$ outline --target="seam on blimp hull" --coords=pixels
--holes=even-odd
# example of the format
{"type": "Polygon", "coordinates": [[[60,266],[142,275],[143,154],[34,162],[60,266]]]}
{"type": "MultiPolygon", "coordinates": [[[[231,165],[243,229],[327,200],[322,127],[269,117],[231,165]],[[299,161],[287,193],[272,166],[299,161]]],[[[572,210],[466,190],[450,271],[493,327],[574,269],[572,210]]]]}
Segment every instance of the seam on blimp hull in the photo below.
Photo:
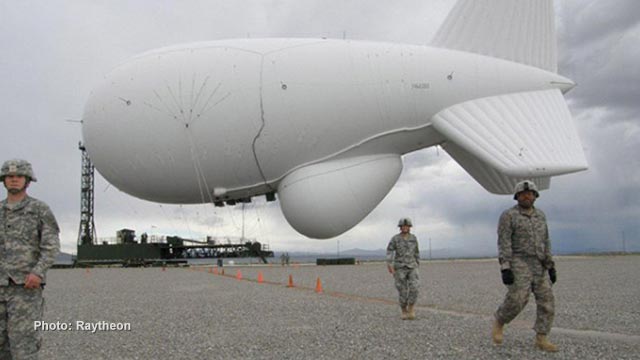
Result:
{"type": "MultiPolygon", "coordinates": [[[[168,47],[147,51],[127,59],[122,62],[117,64],[113,69],[115,69],[131,62],[154,56],[160,56],[168,54],[186,51],[217,49],[223,49],[234,50],[253,54],[261,56],[265,56],[285,50],[301,47],[325,43],[327,42],[326,40],[308,39],[309,40],[316,40],[312,42],[294,45],[273,50],[262,53],[254,50],[234,46],[217,44],[205,45],[208,42],[198,43],[191,43],[191,45],[201,45],[196,48],[190,48],[186,46],[190,44],[185,44],[185,46],[177,47],[168,47]]],[[[259,40],[258,38],[253,40],[259,40]]],[[[272,38],[267,40],[273,40],[272,38]]],[[[304,38],[299,40],[305,40],[304,38]]]]}
{"type": "MultiPolygon", "coordinates": [[[[313,177],[341,171],[347,169],[362,165],[368,163],[380,160],[388,157],[392,157],[399,156],[398,154],[389,153],[380,154],[370,155],[359,156],[359,157],[372,156],[376,156],[377,157],[370,159],[366,161],[363,161],[349,165],[343,166],[339,168],[333,169],[319,173],[314,174],[306,176],[286,185],[288,186],[313,177]]],[[[314,165],[316,164],[311,164],[314,165]]]]}
{"type": "Polygon", "coordinates": [[[266,125],[264,108],[263,85],[264,59],[264,54],[262,57],[261,55],[259,88],[260,104],[260,114],[261,124],[260,128],[254,138],[252,144],[252,150],[257,167],[264,184],[268,187],[270,191],[273,191],[274,189],[269,183],[266,178],[260,164],[257,153],[256,149],[256,145],[257,141],[266,125]]]}
{"type": "Polygon", "coordinates": [[[295,48],[310,46],[312,46],[325,43],[325,41],[316,41],[308,43],[299,44],[271,51],[261,54],[259,87],[260,105],[260,112],[261,126],[254,138],[252,144],[252,150],[257,167],[261,177],[263,180],[263,185],[266,185],[270,191],[274,191],[276,189],[270,184],[280,181],[283,177],[280,178],[275,181],[268,181],[261,166],[256,149],[258,139],[259,139],[266,125],[264,106],[264,97],[263,93],[264,83],[264,65],[265,57],[271,54],[295,48]]]}
{"type": "Polygon", "coordinates": [[[281,48],[274,50],[269,51],[264,53],[263,55],[266,56],[286,50],[288,50],[303,47],[312,46],[322,44],[334,43],[332,41],[328,40],[324,40],[308,39],[311,40],[315,40],[317,41],[307,43],[303,43],[286,47],[281,48]]]}
{"type": "MultiPolygon", "coordinates": [[[[431,126],[431,122],[416,127],[395,129],[374,135],[346,148],[316,160],[314,160],[298,165],[287,171],[282,175],[270,180],[265,180],[265,182],[237,188],[228,189],[228,192],[245,191],[248,189],[254,188],[260,186],[267,185],[273,189],[277,189],[277,184],[283,180],[287,176],[293,172],[301,168],[315,164],[331,160],[341,155],[365,145],[371,141],[388,136],[404,132],[410,132],[423,130],[431,126]]],[[[388,154],[395,154],[392,152],[381,152],[388,154]]],[[[402,153],[397,155],[403,155],[402,153]]]]}
{"type": "Polygon", "coordinates": [[[225,45],[213,45],[209,46],[205,46],[199,47],[195,49],[186,47],[174,48],[166,48],[153,50],[136,55],[118,64],[115,68],[123,65],[133,61],[137,61],[146,58],[154,56],[165,55],[173,53],[183,52],[197,50],[222,49],[235,50],[263,56],[264,54],[253,50],[245,49],[237,47],[225,45]]]}

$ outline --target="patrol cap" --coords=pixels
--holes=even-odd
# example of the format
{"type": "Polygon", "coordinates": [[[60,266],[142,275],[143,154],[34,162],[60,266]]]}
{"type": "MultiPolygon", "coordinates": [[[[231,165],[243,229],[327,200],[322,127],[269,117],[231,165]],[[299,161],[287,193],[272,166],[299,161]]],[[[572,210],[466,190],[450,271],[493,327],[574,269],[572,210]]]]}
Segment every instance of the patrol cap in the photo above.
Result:
{"type": "Polygon", "coordinates": [[[410,218],[401,218],[398,223],[398,225],[399,227],[404,226],[408,226],[412,227],[412,222],[410,218]]]}
{"type": "Polygon", "coordinates": [[[36,182],[37,180],[35,176],[31,165],[28,161],[20,159],[14,159],[5,161],[0,170],[0,181],[4,181],[5,177],[9,175],[25,176],[27,178],[31,181],[36,182]]]}
{"type": "Polygon", "coordinates": [[[517,197],[520,192],[527,191],[532,191],[537,199],[538,196],[539,198],[539,193],[537,187],[534,182],[533,182],[529,180],[525,180],[516,184],[514,190],[514,200],[517,200],[517,197]]]}

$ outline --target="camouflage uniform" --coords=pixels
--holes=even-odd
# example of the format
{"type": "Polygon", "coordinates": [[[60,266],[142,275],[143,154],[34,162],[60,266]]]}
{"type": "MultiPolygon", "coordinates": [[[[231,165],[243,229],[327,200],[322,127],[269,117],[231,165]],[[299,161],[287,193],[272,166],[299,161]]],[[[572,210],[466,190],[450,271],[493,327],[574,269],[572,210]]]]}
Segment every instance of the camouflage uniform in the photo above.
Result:
{"type": "Polygon", "coordinates": [[[44,285],[46,271],[54,262],[59,249],[59,229],[55,218],[48,206],[42,201],[26,196],[22,201],[9,205],[5,199],[0,204],[0,359],[36,359],[42,337],[34,328],[34,321],[42,319],[44,301],[41,289],[25,289],[24,285],[26,276],[30,273],[40,276],[44,285]]]}
{"type": "Polygon", "coordinates": [[[400,234],[393,236],[388,245],[387,250],[387,262],[390,266],[393,263],[395,284],[399,294],[399,302],[401,307],[415,304],[417,300],[419,288],[419,275],[418,270],[420,257],[417,238],[412,234],[409,233],[406,239],[400,234]]]}
{"type": "Polygon", "coordinates": [[[533,329],[539,334],[549,334],[554,318],[554,299],[551,282],[547,274],[548,269],[554,268],[548,231],[545,214],[540,210],[532,207],[533,212],[529,214],[517,205],[503,212],[500,218],[498,229],[499,262],[502,270],[511,269],[515,278],[514,284],[508,286],[508,291],[503,303],[498,309],[495,314],[496,319],[503,324],[507,324],[517,316],[527,304],[531,292],[534,293],[537,306],[537,318],[533,329]]]}

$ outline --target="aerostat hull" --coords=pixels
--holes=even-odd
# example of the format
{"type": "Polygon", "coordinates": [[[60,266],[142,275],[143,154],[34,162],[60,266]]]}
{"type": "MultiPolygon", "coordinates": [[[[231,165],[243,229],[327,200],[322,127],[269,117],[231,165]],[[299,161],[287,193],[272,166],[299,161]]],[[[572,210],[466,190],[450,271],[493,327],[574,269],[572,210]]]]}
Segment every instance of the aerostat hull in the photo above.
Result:
{"type": "Polygon", "coordinates": [[[167,203],[200,203],[248,197],[275,189],[282,178],[295,168],[336,157],[380,153],[402,154],[439,143],[446,140],[431,128],[431,116],[448,106],[486,94],[497,94],[534,88],[549,88],[549,73],[533,68],[523,74],[521,65],[460,52],[417,46],[326,40],[308,40],[267,39],[214,42],[158,50],[141,55],[117,67],[92,94],[86,108],[83,124],[83,136],[93,162],[104,177],[121,190],[144,199],[167,203]],[[495,81],[500,76],[513,74],[503,81],[495,81]],[[214,189],[221,189],[224,195],[214,195],[214,189]]]}
{"type": "MultiPolygon", "coordinates": [[[[298,39],[249,39],[197,43],[155,50],[139,55],[115,68],[89,97],[83,121],[83,138],[92,161],[103,176],[121,190],[142,199],[165,203],[199,203],[232,204],[260,194],[278,194],[285,217],[296,230],[312,238],[329,238],[347,231],[365,217],[387,194],[402,171],[401,155],[440,143],[488,192],[509,194],[515,181],[526,178],[536,180],[542,189],[549,187],[550,177],[587,169],[583,152],[562,94],[574,86],[571,81],[555,73],[555,51],[507,48],[511,40],[520,48],[519,36],[529,40],[527,32],[550,26],[549,2],[509,2],[486,0],[502,12],[514,13],[510,7],[528,7],[518,14],[532,14],[535,21],[522,22],[529,27],[502,42],[490,43],[482,52],[482,42],[457,22],[447,21],[443,27],[456,36],[438,35],[435,47],[338,40],[298,39]]],[[[477,3],[462,0],[451,14],[467,18],[479,17],[477,3]]],[[[540,42],[548,45],[548,30],[540,42]]],[[[505,21],[498,12],[495,21],[505,21]]]]}

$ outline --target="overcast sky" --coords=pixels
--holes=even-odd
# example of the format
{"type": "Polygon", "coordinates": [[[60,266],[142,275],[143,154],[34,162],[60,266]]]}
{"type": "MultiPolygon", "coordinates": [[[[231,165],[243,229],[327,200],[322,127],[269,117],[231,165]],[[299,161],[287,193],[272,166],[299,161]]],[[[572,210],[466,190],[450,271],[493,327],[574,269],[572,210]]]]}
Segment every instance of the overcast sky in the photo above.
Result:
{"type": "MultiPolygon", "coordinates": [[[[75,253],[80,214],[80,151],[76,148],[81,138],[80,120],[90,92],[114,66],[134,55],[158,47],[187,42],[239,38],[281,37],[342,38],[427,45],[455,1],[451,0],[408,1],[350,0],[193,1],[69,0],[35,1],[0,0],[0,159],[25,158],[33,163],[38,180],[28,192],[50,204],[60,224],[63,251],[75,253]]],[[[640,42],[640,3],[636,0],[564,0],[556,4],[560,72],[579,84],[566,96],[590,164],[589,171],[553,178],[550,190],[542,193],[537,205],[547,213],[555,250],[621,250],[625,240],[627,250],[640,250],[640,42]]],[[[278,204],[257,199],[245,208],[245,235],[267,244],[275,251],[334,251],[353,248],[384,249],[401,216],[412,216],[423,253],[428,249],[430,238],[433,250],[446,249],[453,254],[496,254],[496,221],[501,211],[515,203],[510,196],[490,195],[441,149],[431,148],[404,156],[405,167],[399,182],[382,202],[359,226],[332,240],[310,240],[295,232],[285,221],[278,204]]],[[[98,237],[114,237],[116,230],[124,227],[147,233],[200,238],[208,234],[216,236],[240,236],[242,228],[241,207],[215,208],[211,205],[161,205],[139,200],[121,192],[96,175],[95,218],[98,237]]]]}

